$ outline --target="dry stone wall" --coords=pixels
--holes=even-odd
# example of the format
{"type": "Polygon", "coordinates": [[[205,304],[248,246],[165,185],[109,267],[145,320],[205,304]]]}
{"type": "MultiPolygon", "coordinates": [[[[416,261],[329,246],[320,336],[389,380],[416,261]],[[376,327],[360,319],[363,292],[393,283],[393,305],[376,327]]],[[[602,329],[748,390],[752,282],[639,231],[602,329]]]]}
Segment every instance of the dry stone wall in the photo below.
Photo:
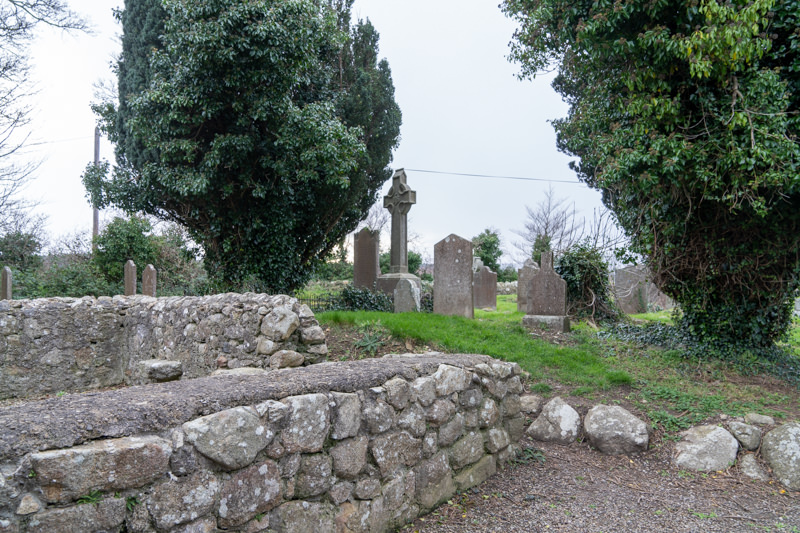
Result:
{"type": "Polygon", "coordinates": [[[80,299],[62,298],[0,301],[0,399],[29,397],[66,391],[79,391],[119,385],[205,376],[220,367],[269,367],[271,357],[286,350],[300,354],[294,358],[295,364],[310,364],[325,360],[327,353],[324,333],[310,309],[291,297],[247,293],[194,297],[151,298],[146,296],[85,298],[80,299]]]}
{"type": "Polygon", "coordinates": [[[522,391],[519,366],[482,356],[428,354],[424,356],[388,356],[382,359],[322,364],[255,375],[230,372],[211,377],[129,387],[111,391],[75,394],[0,408],[0,533],[83,533],[96,531],[137,533],[240,532],[385,532],[427,511],[457,492],[481,483],[507,462],[524,430],[519,395],[522,391]]]}

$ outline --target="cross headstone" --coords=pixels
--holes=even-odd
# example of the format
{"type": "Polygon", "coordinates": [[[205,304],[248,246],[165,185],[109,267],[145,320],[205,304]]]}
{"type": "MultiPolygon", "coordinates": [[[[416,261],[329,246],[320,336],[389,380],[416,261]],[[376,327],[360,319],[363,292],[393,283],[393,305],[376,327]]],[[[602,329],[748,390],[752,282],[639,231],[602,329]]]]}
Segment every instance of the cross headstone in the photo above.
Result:
{"type": "Polygon", "coordinates": [[[527,296],[530,289],[530,282],[535,274],[540,268],[532,258],[528,258],[525,262],[522,268],[518,270],[517,293],[517,310],[520,312],[527,312],[527,296]]]}
{"type": "Polygon", "coordinates": [[[497,309],[497,273],[493,272],[487,266],[482,266],[478,271],[473,274],[473,289],[474,307],[478,309],[485,309],[489,308],[495,310],[497,309]]]}
{"type": "Polygon", "coordinates": [[[569,319],[566,315],[567,303],[566,295],[567,291],[566,281],[557,274],[553,267],[553,252],[543,252],[541,259],[541,268],[533,277],[530,282],[530,289],[527,296],[527,308],[526,315],[523,319],[523,324],[527,327],[541,327],[560,332],[568,332],[570,327],[569,319]]]}
{"type": "Polygon", "coordinates": [[[0,284],[0,300],[12,300],[12,283],[13,277],[12,272],[10,268],[6,266],[2,271],[2,280],[0,284]]]}
{"type": "Polygon", "coordinates": [[[380,240],[378,231],[372,231],[366,227],[354,235],[354,286],[373,289],[376,281],[380,274],[379,257],[380,240]]]}
{"type": "Polygon", "coordinates": [[[377,289],[392,296],[400,279],[408,279],[421,290],[421,280],[416,276],[408,272],[408,268],[407,215],[412,205],[416,204],[416,192],[409,188],[404,169],[398,169],[393,176],[393,184],[384,200],[384,206],[390,213],[392,218],[391,227],[391,243],[390,260],[391,264],[389,274],[379,276],[376,285],[377,289]]]}
{"type": "Polygon", "coordinates": [[[152,264],[148,264],[143,272],[142,283],[142,293],[147,296],[156,297],[157,281],[157,272],[152,264]]]}
{"type": "Polygon", "coordinates": [[[473,243],[456,235],[452,234],[434,246],[434,314],[464,316],[468,318],[474,318],[473,297],[473,243]]]}
{"type": "Polygon", "coordinates": [[[132,260],[128,260],[124,266],[124,292],[125,296],[136,295],[137,273],[137,268],[135,264],[132,260]]]}
{"type": "Polygon", "coordinates": [[[407,215],[412,205],[416,204],[416,192],[408,188],[406,175],[404,169],[398,169],[393,176],[393,184],[384,200],[384,206],[390,213],[392,217],[391,226],[391,232],[390,273],[408,273],[407,224],[407,215]]]}

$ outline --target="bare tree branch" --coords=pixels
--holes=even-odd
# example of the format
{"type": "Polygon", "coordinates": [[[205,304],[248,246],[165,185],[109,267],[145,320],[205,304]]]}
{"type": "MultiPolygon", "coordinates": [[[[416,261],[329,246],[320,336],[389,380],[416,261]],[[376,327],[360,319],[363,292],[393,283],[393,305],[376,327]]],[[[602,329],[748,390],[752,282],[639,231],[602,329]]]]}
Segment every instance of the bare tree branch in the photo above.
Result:
{"type": "Polygon", "coordinates": [[[0,0],[0,233],[11,231],[18,226],[25,212],[32,204],[21,199],[19,193],[38,166],[37,162],[26,161],[21,152],[30,135],[25,131],[29,123],[29,109],[24,100],[31,92],[28,82],[27,46],[31,39],[34,27],[40,24],[71,30],[87,31],[88,26],[85,20],[69,9],[66,3],[60,0],[0,0]]]}

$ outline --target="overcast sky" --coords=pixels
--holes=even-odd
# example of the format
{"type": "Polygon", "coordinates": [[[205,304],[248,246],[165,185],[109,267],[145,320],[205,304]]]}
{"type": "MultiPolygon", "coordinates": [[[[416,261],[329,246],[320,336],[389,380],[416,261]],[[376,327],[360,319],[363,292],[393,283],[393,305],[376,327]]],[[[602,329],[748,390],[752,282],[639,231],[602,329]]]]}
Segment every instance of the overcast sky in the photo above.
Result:
{"type": "MultiPolygon", "coordinates": [[[[402,140],[394,156],[394,168],[407,168],[409,186],[417,192],[417,203],[409,214],[409,231],[418,236],[411,248],[432,259],[433,245],[451,233],[470,239],[489,227],[499,230],[504,250],[513,251],[513,242],[519,239],[512,231],[522,229],[526,216],[525,206],[535,206],[550,185],[557,196],[567,198],[588,218],[600,205],[599,194],[580,184],[568,167],[569,158],[556,150],[554,132],[548,121],[566,115],[567,107],[551,87],[547,75],[532,82],[517,80],[518,67],[507,60],[508,44],[516,27],[497,8],[498,0],[355,0],[353,18],[369,18],[380,34],[380,54],[390,62],[399,105],[403,113],[402,140]],[[421,171],[533,178],[528,180],[489,178],[422,172],[421,171]]],[[[40,202],[39,211],[48,215],[48,230],[54,236],[91,229],[91,209],[86,200],[80,177],[87,163],[92,162],[95,119],[89,107],[94,98],[94,86],[100,79],[113,80],[110,66],[119,48],[119,28],[112,17],[113,4],[88,0],[68,0],[73,9],[87,16],[96,30],[93,35],[75,35],[42,28],[32,46],[33,79],[39,92],[29,100],[34,113],[28,155],[44,161],[24,194],[40,202]]],[[[104,140],[100,156],[111,159],[113,149],[104,140]]],[[[513,257],[507,254],[502,261],[511,262],[513,257]]]]}

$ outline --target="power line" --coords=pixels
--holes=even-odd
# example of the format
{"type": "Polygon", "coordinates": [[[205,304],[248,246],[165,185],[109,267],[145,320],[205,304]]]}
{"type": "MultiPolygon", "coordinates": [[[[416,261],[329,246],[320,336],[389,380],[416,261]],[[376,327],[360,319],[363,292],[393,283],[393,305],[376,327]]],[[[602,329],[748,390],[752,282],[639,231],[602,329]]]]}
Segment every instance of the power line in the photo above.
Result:
{"type": "Polygon", "coordinates": [[[91,136],[85,136],[81,137],[77,137],[68,139],[55,140],[51,141],[43,141],[32,143],[24,143],[25,147],[37,146],[62,143],[78,141],[79,140],[84,140],[92,138],[91,136]]]}
{"type": "Polygon", "coordinates": [[[556,183],[561,183],[577,185],[583,185],[582,183],[573,181],[548,179],[544,178],[523,177],[511,176],[490,175],[463,173],[427,170],[406,168],[407,171],[424,173],[448,175],[485,178],[498,179],[504,179],[528,181],[534,181],[556,183]]]}

